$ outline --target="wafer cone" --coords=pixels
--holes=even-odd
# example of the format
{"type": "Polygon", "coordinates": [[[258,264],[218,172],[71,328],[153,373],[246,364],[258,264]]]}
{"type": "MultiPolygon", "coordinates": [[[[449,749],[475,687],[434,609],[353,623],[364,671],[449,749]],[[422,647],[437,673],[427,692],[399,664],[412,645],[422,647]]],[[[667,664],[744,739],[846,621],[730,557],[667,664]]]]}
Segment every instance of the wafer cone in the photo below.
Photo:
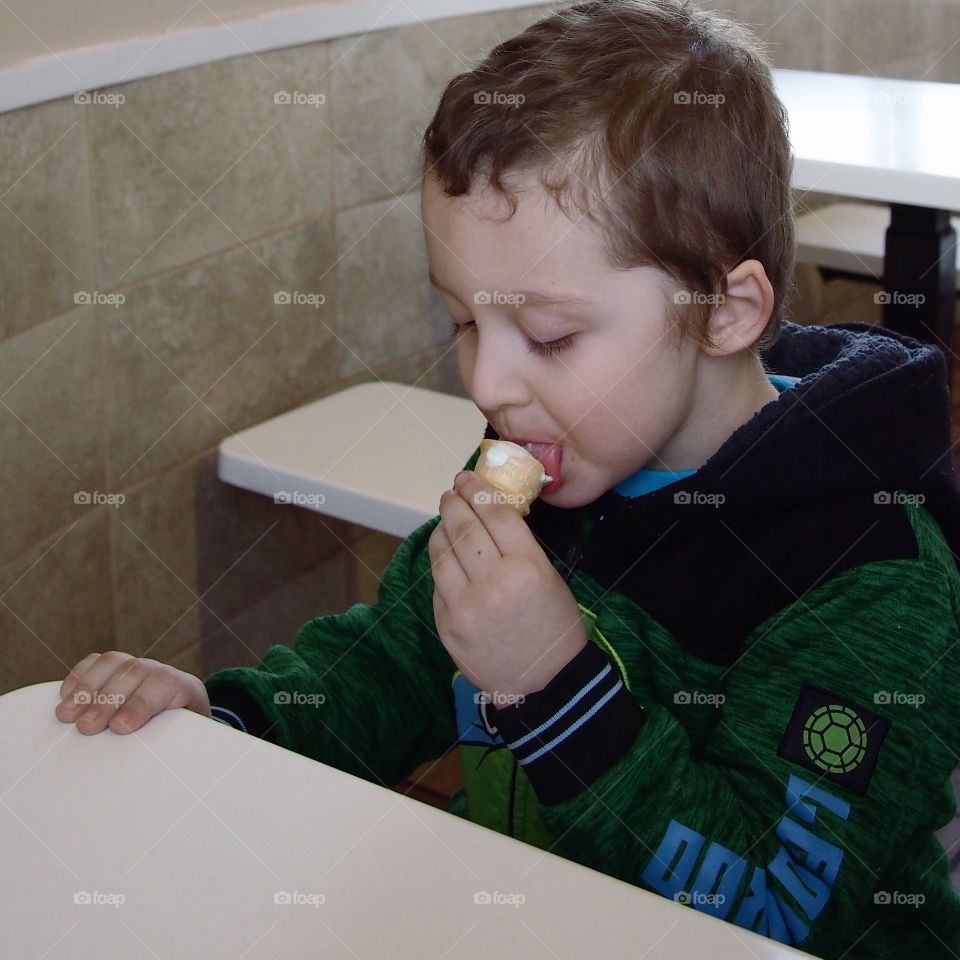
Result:
{"type": "Polygon", "coordinates": [[[508,503],[524,517],[529,513],[530,506],[552,478],[545,474],[541,463],[524,448],[510,441],[483,439],[480,445],[480,453],[475,468],[475,472],[504,494],[508,503]]]}

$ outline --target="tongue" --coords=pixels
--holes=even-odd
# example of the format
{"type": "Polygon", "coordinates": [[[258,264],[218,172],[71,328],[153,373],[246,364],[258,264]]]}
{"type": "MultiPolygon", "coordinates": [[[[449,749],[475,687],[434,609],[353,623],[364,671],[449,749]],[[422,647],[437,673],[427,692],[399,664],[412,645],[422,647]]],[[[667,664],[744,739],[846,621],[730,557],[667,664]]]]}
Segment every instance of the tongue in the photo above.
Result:
{"type": "Polygon", "coordinates": [[[523,446],[542,464],[545,473],[552,478],[551,486],[562,479],[561,471],[562,445],[554,444],[530,442],[523,446]]]}

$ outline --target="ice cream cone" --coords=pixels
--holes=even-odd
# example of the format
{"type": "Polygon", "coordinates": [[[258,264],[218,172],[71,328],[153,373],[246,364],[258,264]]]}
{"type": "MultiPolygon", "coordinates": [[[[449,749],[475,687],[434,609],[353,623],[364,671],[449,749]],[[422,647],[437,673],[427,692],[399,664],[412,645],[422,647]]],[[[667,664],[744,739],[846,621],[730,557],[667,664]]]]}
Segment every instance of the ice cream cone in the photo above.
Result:
{"type": "Polygon", "coordinates": [[[480,453],[474,471],[485,479],[505,496],[507,502],[525,517],[529,512],[530,506],[545,486],[552,482],[552,478],[546,475],[540,462],[522,446],[509,441],[485,439],[480,443],[480,453]]]}

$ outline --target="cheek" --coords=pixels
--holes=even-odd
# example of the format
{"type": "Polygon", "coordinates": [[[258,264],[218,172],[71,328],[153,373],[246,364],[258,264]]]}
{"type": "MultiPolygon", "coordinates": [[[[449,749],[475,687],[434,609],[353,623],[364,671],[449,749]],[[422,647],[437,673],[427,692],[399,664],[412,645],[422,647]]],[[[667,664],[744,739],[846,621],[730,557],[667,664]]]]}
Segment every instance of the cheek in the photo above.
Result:
{"type": "Polygon", "coordinates": [[[579,410],[569,422],[578,421],[572,431],[573,441],[581,457],[618,470],[633,462],[646,451],[651,454],[662,443],[665,426],[670,422],[672,403],[656,373],[644,364],[638,364],[626,373],[622,363],[606,389],[594,389],[595,398],[585,394],[579,410]]]}
{"type": "Polygon", "coordinates": [[[599,456],[608,445],[612,429],[617,423],[617,417],[624,417],[621,408],[627,400],[623,382],[616,383],[616,378],[622,370],[614,372],[602,356],[590,356],[580,352],[574,362],[572,357],[564,364],[558,364],[553,376],[545,378],[542,394],[545,405],[549,406],[553,421],[561,426],[582,460],[603,459],[599,456]]]}
{"type": "Polygon", "coordinates": [[[617,380],[616,376],[599,385],[591,385],[591,392],[582,391],[578,400],[580,418],[575,431],[591,446],[614,437],[623,440],[622,434],[626,425],[632,425],[638,420],[644,419],[643,413],[648,407],[644,400],[643,388],[628,375],[617,380]]]}
{"type": "Polygon", "coordinates": [[[463,334],[461,334],[457,344],[453,347],[461,380],[464,386],[469,389],[472,381],[473,361],[473,351],[463,341],[463,334]]]}

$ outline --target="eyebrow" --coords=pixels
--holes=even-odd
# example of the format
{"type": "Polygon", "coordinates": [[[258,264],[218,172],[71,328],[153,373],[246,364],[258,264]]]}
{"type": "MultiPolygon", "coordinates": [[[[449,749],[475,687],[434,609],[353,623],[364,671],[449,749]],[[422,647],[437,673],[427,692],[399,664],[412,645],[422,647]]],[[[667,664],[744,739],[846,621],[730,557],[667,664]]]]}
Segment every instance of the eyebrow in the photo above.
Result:
{"type": "MultiPolygon", "coordinates": [[[[571,305],[590,305],[592,301],[574,294],[560,293],[552,294],[536,291],[518,290],[510,293],[523,296],[524,300],[522,306],[548,306],[571,305]]],[[[431,269],[428,274],[431,284],[437,289],[451,296],[456,296],[453,292],[441,285],[431,269]]]]}

